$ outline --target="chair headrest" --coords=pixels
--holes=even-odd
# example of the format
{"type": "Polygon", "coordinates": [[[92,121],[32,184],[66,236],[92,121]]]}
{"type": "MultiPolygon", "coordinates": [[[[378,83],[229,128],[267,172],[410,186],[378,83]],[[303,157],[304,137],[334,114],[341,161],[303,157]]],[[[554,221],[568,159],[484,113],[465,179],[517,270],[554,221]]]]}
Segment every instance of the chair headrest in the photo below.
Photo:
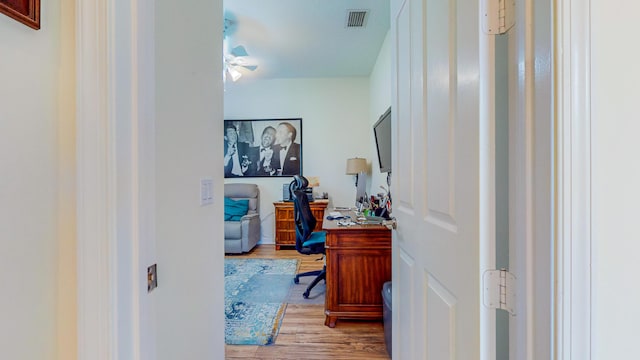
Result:
{"type": "Polygon", "coordinates": [[[309,183],[307,179],[303,176],[299,175],[294,175],[291,183],[289,187],[291,192],[298,190],[304,189],[308,187],[309,183]]]}

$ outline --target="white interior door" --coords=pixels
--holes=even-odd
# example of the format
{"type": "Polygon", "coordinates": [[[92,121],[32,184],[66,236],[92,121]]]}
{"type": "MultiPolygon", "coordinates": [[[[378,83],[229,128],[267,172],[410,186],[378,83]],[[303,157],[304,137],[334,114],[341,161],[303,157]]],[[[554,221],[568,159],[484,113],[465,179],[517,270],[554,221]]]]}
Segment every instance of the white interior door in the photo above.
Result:
{"type": "Polygon", "coordinates": [[[481,293],[482,270],[495,266],[495,247],[493,131],[493,40],[480,32],[479,2],[475,0],[392,0],[393,85],[392,101],[393,123],[393,214],[399,222],[394,235],[393,264],[393,359],[495,359],[495,311],[483,308],[481,293]]]}

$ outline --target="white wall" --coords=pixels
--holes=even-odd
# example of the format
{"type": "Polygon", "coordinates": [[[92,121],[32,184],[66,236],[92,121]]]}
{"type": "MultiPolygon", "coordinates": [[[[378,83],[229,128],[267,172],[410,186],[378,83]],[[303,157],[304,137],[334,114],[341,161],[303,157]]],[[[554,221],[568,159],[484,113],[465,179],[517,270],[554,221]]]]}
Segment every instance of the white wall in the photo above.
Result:
{"type": "Polygon", "coordinates": [[[640,271],[640,233],[638,228],[640,196],[640,163],[638,158],[640,131],[638,100],[640,77],[640,69],[637,64],[640,53],[637,40],[640,24],[636,19],[640,9],[640,3],[617,0],[593,0],[591,4],[591,82],[592,140],[591,163],[592,263],[592,331],[593,359],[635,359],[640,358],[637,342],[640,337],[640,289],[637,285],[637,275],[640,271]]]}
{"type": "MultiPolygon", "coordinates": [[[[258,80],[243,78],[235,83],[227,83],[224,97],[225,119],[253,119],[302,118],[303,176],[318,176],[320,183],[317,193],[329,192],[330,206],[353,206],[355,199],[355,190],[354,177],[345,173],[347,159],[353,157],[363,157],[371,161],[370,144],[372,135],[369,114],[369,78],[292,79],[258,80]]],[[[290,177],[274,178],[226,179],[226,182],[251,182],[259,185],[261,193],[262,243],[274,243],[274,233],[273,202],[282,200],[282,185],[291,181],[290,177]]],[[[223,147],[221,142],[216,150],[216,154],[222,159],[223,147]]],[[[218,126],[222,132],[222,122],[218,126]]]]}
{"type": "Polygon", "coordinates": [[[381,184],[387,188],[387,173],[380,173],[375,140],[373,132],[373,125],[379,118],[389,107],[391,103],[391,61],[390,32],[388,32],[383,43],[373,70],[370,76],[370,103],[369,126],[367,130],[370,135],[368,139],[370,143],[370,155],[368,159],[370,163],[369,183],[368,194],[376,194],[384,191],[380,188],[381,184]]]}
{"type": "Polygon", "coordinates": [[[76,344],[75,224],[74,81],[73,31],[74,17],[74,1],[53,0],[41,2],[41,30],[36,31],[0,13],[0,133],[0,246],[0,349],[1,357],[8,359],[74,359],[76,344]]]}
{"type": "Polygon", "coordinates": [[[221,150],[223,145],[222,119],[223,97],[221,72],[222,66],[222,1],[189,1],[188,7],[181,1],[161,0],[156,3],[156,214],[158,287],[153,294],[156,298],[157,359],[224,359],[224,280],[223,256],[224,252],[222,198],[223,183],[221,150]],[[200,178],[213,178],[215,205],[201,207],[199,203],[200,178]]]}

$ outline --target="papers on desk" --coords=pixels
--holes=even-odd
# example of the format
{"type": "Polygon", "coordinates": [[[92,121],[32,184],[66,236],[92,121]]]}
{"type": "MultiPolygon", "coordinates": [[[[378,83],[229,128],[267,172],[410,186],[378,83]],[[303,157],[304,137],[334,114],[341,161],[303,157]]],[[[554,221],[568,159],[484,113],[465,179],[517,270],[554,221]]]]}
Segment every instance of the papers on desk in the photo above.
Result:
{"type": "Polygon", "coordinates": [[[357,218],[358,223],[361,224],[374,224],[378,225],[382,224],[385,219],[381,217],[373,216],[362,216],[357,218]]]}
{"type": "Polygon", "coordinates": [[[327,220],[346,220],[350,221],[350,216],[346,215],[342,215],[342,213],[335,211],[332,212],[331,211],[327,217],[326,216],[327,220]]]}
{"type": "Polygon", "coordinates": [[[344,219],[346,220],[341,220],[337,221],[337,225],[340,226],[348,226],[355,225],[357,224],[349,219],[344,219]]]}
{"type": "Polygon", "coordinates": [[[385,219],[381,217],[371,216],[361,216],[357,217],[356,222],[352,221],[351,216],[344,215],[340,212],[336,211],[331,211],[327,217],[327,220],[337,220],[337,225],[342,226],[349,226],[358,224],[363,225],[381,225],[385,219]]]}

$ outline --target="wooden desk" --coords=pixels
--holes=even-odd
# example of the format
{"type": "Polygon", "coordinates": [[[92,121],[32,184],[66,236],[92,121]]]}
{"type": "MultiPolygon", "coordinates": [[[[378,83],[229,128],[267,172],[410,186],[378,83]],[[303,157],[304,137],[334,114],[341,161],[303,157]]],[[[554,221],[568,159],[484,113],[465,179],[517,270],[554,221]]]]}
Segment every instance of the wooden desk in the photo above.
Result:
{"type": "Polygon", "coordinates": [[[326,274],[325,325],[333,328],[339,318],[362,319],[383,319],[383,302],[381,292],[384,282],[391,280],[392,273],[391,264],[391,230],[381,225],[366,225],[338,226],[336,221],[325,220],[323,228],[327,232],[326,245],[326,274]]]}
{"type": "MultiPolygon", "coordinates": [[[[293,202],[274,202],[275,214],[275,238],[276,250],[280,250],[280,246],[295,246],[295,239],[296,235],[295,230],[293,212],[293,202]]],[[[323,224],[324,212],[328,204],[328,200],[317,200],[309,203],[313,214],[317,221],[317,223],[314,231],[318,231],[322,229],[323,224]]]]}

